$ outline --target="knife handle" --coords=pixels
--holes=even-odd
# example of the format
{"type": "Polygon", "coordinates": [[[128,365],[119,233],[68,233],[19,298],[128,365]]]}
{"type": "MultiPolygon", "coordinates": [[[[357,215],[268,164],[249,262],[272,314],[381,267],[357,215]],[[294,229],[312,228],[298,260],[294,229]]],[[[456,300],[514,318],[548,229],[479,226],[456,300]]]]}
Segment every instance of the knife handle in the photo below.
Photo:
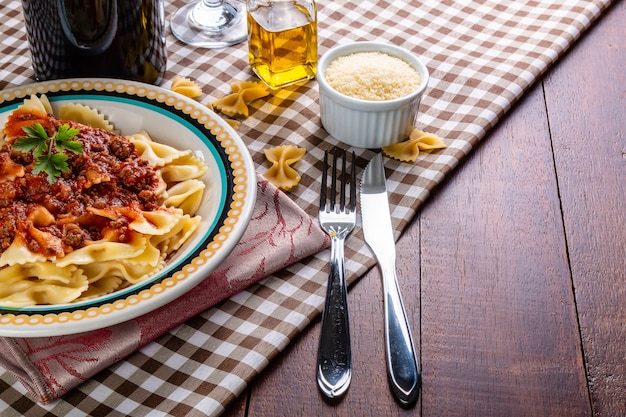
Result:
{"type": "Polygon", "coordinates": [[[351,347],[349,325],[347,297],[347,286],[344,273],[344,251],[343,238],[336,236],[331,238],[331,251],[330,266],[325,306],[322,315],[321,330],[317,361],[317,379],[320,390],[330,399],[335,399],[343,395],[347,390],[351,381],[352,370],[351,347]]]}
{"type": "Polygon", "coordinates": [[[409,326],[400,293],[395,266],[395,259],[389,259],[384,262],[380,262],[384,289],[385,329],[386,356],[388,373],[392,391],[401,404],[407,406],[412,405],[418,398],[420,386],[420,378],[418,366],[409,326]]]}

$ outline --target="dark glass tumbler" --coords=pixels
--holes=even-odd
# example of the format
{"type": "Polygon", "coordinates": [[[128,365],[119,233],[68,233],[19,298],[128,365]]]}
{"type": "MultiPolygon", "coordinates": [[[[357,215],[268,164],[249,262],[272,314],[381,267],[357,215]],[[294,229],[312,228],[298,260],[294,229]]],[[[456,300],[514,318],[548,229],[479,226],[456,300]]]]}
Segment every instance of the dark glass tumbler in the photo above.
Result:
{"type": "Polygon", "coordinates": [[[166,69],[167,58],[165,34],[165,21],[163,0],[22,0],[23,10],[31,56],[36,79],[40,81],[55,79],[84,77],[95,78],[120,78],[155,84],[160,84],[166,69]]]}

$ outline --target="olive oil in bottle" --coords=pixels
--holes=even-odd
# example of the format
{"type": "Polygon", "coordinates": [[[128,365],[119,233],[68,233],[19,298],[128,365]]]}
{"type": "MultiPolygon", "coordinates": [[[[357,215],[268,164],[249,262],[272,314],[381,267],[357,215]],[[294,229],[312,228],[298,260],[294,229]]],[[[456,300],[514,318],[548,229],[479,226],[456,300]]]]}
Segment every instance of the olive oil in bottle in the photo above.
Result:
{"type": "Polygon", "coordinates": [[[316,8],[313,0],[292,0],[288,1],[248,0],[247,6],[249,40],[249,62],[253,70],[265,84],[271,88],[276,89],[315,78],[317,62],[317,31],[316,8]]]}

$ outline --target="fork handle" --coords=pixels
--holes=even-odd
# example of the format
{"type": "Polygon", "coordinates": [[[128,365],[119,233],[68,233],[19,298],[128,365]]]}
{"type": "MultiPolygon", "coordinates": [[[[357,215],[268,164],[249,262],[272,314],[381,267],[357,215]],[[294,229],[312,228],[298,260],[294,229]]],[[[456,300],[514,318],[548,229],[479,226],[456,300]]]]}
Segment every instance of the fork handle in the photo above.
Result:
{"type": "Polygon", "coordinates": [[[351,381],[352,369],[351,349],[347,297],[347,288],[344,271],[344,239],[334,235],[331,239],[331,249],[330,266],[325,304],[322,316],[321,331],[317,362],[317,380],[320,390],[330,399],[335,399],[343,395],[347,390],[351,381]]]}

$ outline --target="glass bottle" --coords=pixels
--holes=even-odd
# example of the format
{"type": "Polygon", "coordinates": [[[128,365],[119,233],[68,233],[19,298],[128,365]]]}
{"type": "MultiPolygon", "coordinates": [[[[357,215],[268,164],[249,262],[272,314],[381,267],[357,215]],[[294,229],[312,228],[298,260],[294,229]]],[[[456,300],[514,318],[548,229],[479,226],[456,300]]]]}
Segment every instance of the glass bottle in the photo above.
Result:
{"type": "Polygon", "coordinates": [[[317,12],[314,0],[247,0],[248,32],[249,60],[250,66],[260,79],[272,89],[276,89],[315,78],[317,66],[317,12]]]}
{"type": "Polygon", "coordinates": [[[166,51],[164,9],[163,0],[22,0],[23,12],[35,76],[39,81],[63,78],[82,77],[97,77],[120,78],[156,84],[161,82],[165,71],[167,58],[166,51]]]}

